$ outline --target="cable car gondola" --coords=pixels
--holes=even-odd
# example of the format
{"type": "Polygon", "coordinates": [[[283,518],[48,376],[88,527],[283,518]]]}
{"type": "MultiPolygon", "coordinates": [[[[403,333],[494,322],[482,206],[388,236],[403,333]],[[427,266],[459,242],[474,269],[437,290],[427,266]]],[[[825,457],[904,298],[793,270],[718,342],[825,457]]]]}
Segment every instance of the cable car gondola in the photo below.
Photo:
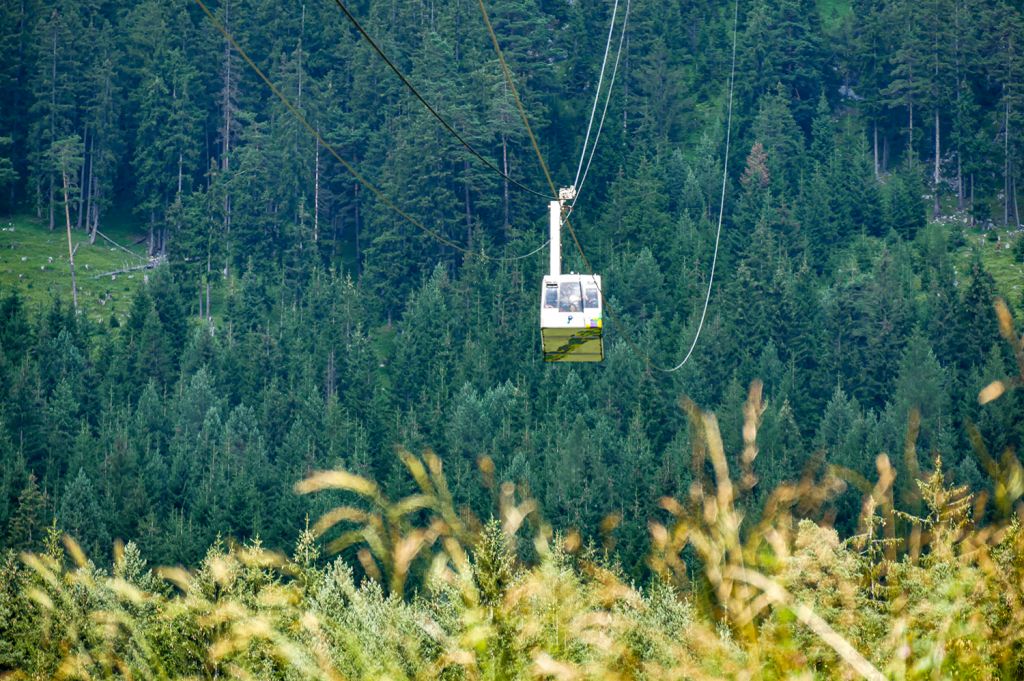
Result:
{"type": "Polygon", "coordinates": [[[540,305],[540,321],[543,357],[546,362],[600,362],[604,359],[603,341],[602,291],[600,275],[561,274],[560,234],[562,209],[564,201],[574,199],[575,188],[562,188],[559,193],[559,200],[550,201],[550,273],[543,278],[540,305]]]}

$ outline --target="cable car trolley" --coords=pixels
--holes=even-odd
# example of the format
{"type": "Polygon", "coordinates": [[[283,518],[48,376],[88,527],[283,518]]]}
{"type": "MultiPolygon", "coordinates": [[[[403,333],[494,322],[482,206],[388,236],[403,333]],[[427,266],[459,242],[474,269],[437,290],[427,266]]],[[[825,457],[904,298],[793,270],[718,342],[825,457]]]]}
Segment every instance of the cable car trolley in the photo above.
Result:
{"type": "Polygon", "coordinates": [[[604,357],[603,341],[602,290],[600,276],[571,273],[561,274],[560,231],[564,201],[574,199],[576,188],[570,187],[559,190],[559,199],[549,202],[550,238],[550,273],[543,278],[541,297],[540,325],[544,360],[548,362],[601,362],[604,357]]]}

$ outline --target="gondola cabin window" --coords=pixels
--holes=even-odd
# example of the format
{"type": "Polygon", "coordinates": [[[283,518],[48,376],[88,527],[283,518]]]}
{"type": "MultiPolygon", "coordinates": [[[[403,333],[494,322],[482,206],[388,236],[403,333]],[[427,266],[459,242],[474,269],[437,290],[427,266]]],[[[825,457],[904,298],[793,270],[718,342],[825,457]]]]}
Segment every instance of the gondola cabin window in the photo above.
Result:
{"type": "Polygon", "coordinates": [[[558,308],[560,312],[582,312],[582,295],[580,283],[577,280],[572,282],[562,282],[559,287],[559,304],[558,308]]]}

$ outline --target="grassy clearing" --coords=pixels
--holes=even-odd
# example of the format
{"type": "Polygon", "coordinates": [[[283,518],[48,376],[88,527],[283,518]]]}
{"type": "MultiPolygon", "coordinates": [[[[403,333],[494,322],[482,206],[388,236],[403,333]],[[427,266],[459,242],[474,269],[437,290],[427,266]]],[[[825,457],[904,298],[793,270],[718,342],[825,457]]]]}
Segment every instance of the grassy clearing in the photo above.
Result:
{"type": "Polygon", "coordinates": [[[817,4],[820,15],[825,28],[830,32],[836,30],[842,23],[845,19],[853,14],[852,3],[848,0],[818,0],[817,4]]]}
{"type": "Polygon", "coordinates": [[[957,267],[960,272],[968,272],[975,252],[979,253],[985,270],[994,278],[998,291],[1010,303],[1011,307],[1021,310],[1024,305],[1024,264],[1016,261],[1013,252],[1014,247],[1019,239],[1024,238],[1024,233],[1011,229],[997,228],[989,231],[974,229],[965,230],[966,244],[956,252],[957,267]]]}
{"type": "MultiPolygon", "coordinates": [[[[15,288],[25,297],[31,307],[46,307],[54,297],[59,297],[71,304],[71,288],[66,233],[63,228],[50,232],[43,222],[27,216],[0,218],[0,296],[15,288]]],[[[104,321],[114,314],[120,321],[126,317],[133,294],[144,277],[143,271],[107,276],[99,275],[143,262],[146,246],[132,244],[140,235],[123,223],[116,228],[104,233],[137,255],[133,256],[100,238],[92,246],[83,232],[73,232],[73,241],[79,244],[75,257],[80,308],[93,320],[104,321]]]]}

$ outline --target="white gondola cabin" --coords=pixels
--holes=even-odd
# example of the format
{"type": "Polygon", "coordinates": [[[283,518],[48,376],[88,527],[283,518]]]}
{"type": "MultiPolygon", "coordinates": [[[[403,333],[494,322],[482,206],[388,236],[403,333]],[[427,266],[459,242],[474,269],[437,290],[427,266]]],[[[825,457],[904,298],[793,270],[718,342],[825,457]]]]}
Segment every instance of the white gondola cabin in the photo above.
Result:
{"type": "Polygon", "coordinates": [[[598,362],[603,360],[603,324],[600,285],[600,277],[596,275],[563,274],[544,277],[541,306],[541,332],[544,357],[545,361],[598,362]]]}
{"type": "Polygon", "coordinates": [[[570,188],[560,190],[560,200],[550,202],[550,224],[551,238],[550,273],[543,279],[540,304],[540,321],[543,357],[546,362],[599,362],[603,360],[603,308],[601,280],[600,275],[561,274],[560,238],[561,216],[563,201],[572,199],[575,192],[570,188]]]}

